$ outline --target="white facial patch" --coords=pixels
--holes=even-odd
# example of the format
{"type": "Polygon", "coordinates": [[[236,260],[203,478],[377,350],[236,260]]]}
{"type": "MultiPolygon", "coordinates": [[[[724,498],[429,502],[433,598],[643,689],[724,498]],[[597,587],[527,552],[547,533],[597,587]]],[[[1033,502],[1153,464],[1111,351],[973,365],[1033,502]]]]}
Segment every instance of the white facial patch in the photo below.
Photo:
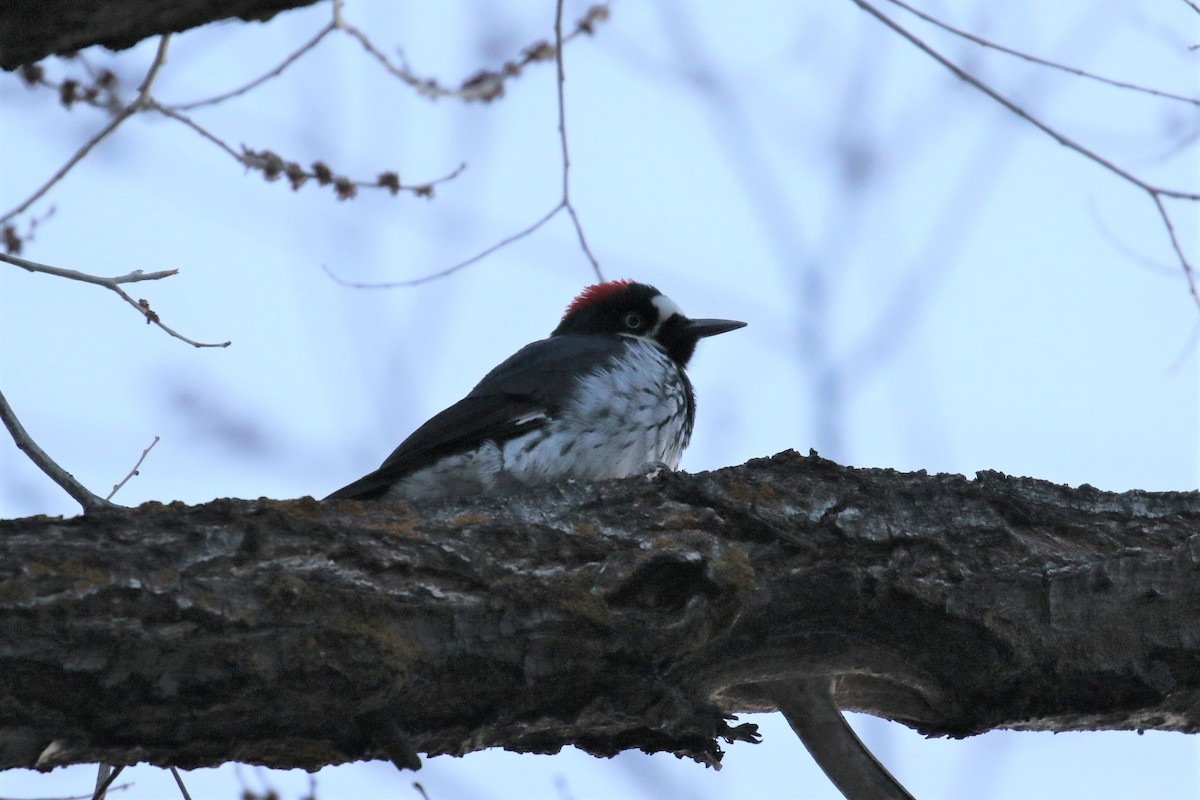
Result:
{"type": "Polygon", "coordinates": [[[677,304],[665,295],[659,294],[652,299],[651,301],[658,311],[658,319],[654,328],[648,335],[652,337],[656,335],[664,323],[674,315],[685,316],[677,304]]]}

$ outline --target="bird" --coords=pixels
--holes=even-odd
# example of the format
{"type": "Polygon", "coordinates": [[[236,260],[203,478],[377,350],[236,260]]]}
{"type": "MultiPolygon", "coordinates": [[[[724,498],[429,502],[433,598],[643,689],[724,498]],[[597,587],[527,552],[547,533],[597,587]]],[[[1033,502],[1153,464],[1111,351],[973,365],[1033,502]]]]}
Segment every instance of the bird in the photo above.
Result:
{"type": "Polygon", "coordinates": [[[747,323],[722,319],[689,319],[672,300],[652,286],[628,279],[607,281],[586,287],[568,306],[558,325],[547,338],[530,343],[486,374],[466,397],[429,419],[393,450],[379,468],[330,494],[325,500],[423,500],[506,493],[526,487],[569,481],[597,481],[650,473],[664,467],[675,471],[692,434],[696,408],[695,393],[685,370],[700,339],[742,328],[747,323]]]}

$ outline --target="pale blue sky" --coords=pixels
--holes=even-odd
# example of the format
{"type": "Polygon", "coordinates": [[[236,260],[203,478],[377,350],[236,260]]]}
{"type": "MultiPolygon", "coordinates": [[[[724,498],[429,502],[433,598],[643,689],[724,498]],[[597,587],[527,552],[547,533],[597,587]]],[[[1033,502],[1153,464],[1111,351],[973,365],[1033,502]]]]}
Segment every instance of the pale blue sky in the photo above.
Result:
{"type": "MultiPolygon", "coordinates": [[[[1148,197],[997,108],[847,2],[815,4],[623,3],[595,35],[568,47],[566,84],[575,204],[606,275],[653,282],[691,314],[748,320],[749,328],[702,343],[692,369],[700,415],[685,470],[711,469],[794,447],[860,466],[967,473],[988,469],[1107,489],[1194,489],[1197,481],[1197,314],[1148,197]]],[[[367,178],[389,168],[415,183],[469,166],[430,201],[367,192],[344,204],[322,189],[268,184],[189,131],[167,120],[132,120],[34,209],[57,208],[24,254],[33,260],[106,275],[178,267],[179,277],[135,288],[171,326],[198,340],[234,340],[227,350],[194,350],[160,333],[106,291],[0,266],[0,385],[28,429],[63,466],[104,495],[156,434],[163,438],[118,501],[321,496],[372,468],[421,421],[460,397],[497,361],[553,328],[565,304],[593,277],[565,218],[451,278],[414,289],[357,292],[332,283],[322,265],[351,280],[401,280],[444,268],[528,225],[556,204],[560,180],[552,66],[533,66],[491,106],[424,100],[391,79],[350,39],[332,37],[274,83],[195,117],[224,139],[367,178]]],[[[1180,735],[996,733],[961,742],[927,741],[901,727],[867,719],[864,734],[919,798],[1197,796],[1200,786],[1196,741],[1180,735]]],[[[720,774],[670,758],[521,757],[498,753],[432,760],[419,776],[432,798],[536,798],[836,796],[777,718],[764,718],[765,744],[733,746],[720,774]]],[[[1103,74],[1196,97],[1200,18],[1183,3],[1110,0],[992,4],[946,0],[926,7],[999,42],[1103,74]]],[[[929,41],[1044,119],[1148,179],[1196,191],[1200,178],[1195,146],[1164,156],[1200,127],[1196,107],[1115,91],[976,48],[914,25],[929,41]]],[[[552,4],[348,2],[346,15],[390,54],[399,44],[414,69],[451,85],[551,34],[552,4]]],[[[222,24],[176,37],[155,94],[164,101],[186,101],[234,87],[271,67],[326,22],[327,2],[262,24],[222,24]]],[[[104,121],[87,107],[67,112],[10,76],[0,79],[0,213],[17,204],[104,121]]],[[[0,447],[0,516],[77,513],[75,504],[10,447],[0,447]]],[[[416,797],[405,777],[378,763],[321,774],[320,797],[416,797]]],[[[40,778],[0,773],[0,796],[44,796],[86,791],[89,767],[40,778]]],[[[195,796],[233,796],[237,782],[229,770],[189,778],[195,796]]],[[[154,52],[149,42],[111,61],[132,86],[154,52]]],[[[1200,250],[1196,209],[1176,204],[1175,224],[1194,258],[1200,250]]],[[[169,776],[139,769],[129,798],[166,796],[169,776]]]]}

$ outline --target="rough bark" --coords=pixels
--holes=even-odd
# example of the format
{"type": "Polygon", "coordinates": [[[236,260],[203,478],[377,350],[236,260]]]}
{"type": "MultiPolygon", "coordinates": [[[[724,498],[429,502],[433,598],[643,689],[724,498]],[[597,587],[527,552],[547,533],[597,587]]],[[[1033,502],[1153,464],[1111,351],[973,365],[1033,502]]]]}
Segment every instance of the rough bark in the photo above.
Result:
{"type": "Polygon", "coordinates": [[[114,50],[125,49],[146,38],[185,30],[212,22],[228,19],[266,21],[282,10],[313,4],[317,0],[5,0],[0,6],[0,69],[11,70],[51,55],[69,53],[94,45],[101,45],[114,50]]]}
{"type": "Polygon", "coordinates": [[[414,753],[463,753],[491,746],[550,753],[569,743],[603,756],[629,748],[673,752],[716,764],[719,739],[752,740],[752,726],[732,726],[727,715],[770,707],[755,685],[830,675],[840,706],[895,719],[931,735],[965,736],[996,728],[1198,730],[1200,718],[1200,499],[1196,493],[1110,493],[982,472],[976,478],[849,468],[789,453],[710,473],[563,487],[470,503],[425,505],[223,500],[195,507],[152,504],[69,519],[39,517],[0,522],[0,769],[99,761],[200,767],[231,760],[303,769],[386,754],[403,763],[414,753]]]}

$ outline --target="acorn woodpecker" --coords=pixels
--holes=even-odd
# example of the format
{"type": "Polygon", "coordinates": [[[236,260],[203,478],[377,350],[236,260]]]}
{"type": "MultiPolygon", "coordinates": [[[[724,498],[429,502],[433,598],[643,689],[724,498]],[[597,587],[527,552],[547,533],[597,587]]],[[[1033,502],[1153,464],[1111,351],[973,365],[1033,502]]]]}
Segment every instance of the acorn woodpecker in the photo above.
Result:
{"type": "Polygon", "coordinates": [[[661,464],[675,470],[692,434],[695,411],[694,390],[684,370],[700,338],[735,330],[747,323],[720,319],[688,319],[671,300],[651,286],[623,279],[589,286],[569,305],[558,327],[545,339],[529,344],[488,373],[466,397],[429,420],[399,445],[378,469],[331,494],[327,499],[426,499],[508,491],[520,487],[561,481],[614,479],[644,473],[661,464]]]}

